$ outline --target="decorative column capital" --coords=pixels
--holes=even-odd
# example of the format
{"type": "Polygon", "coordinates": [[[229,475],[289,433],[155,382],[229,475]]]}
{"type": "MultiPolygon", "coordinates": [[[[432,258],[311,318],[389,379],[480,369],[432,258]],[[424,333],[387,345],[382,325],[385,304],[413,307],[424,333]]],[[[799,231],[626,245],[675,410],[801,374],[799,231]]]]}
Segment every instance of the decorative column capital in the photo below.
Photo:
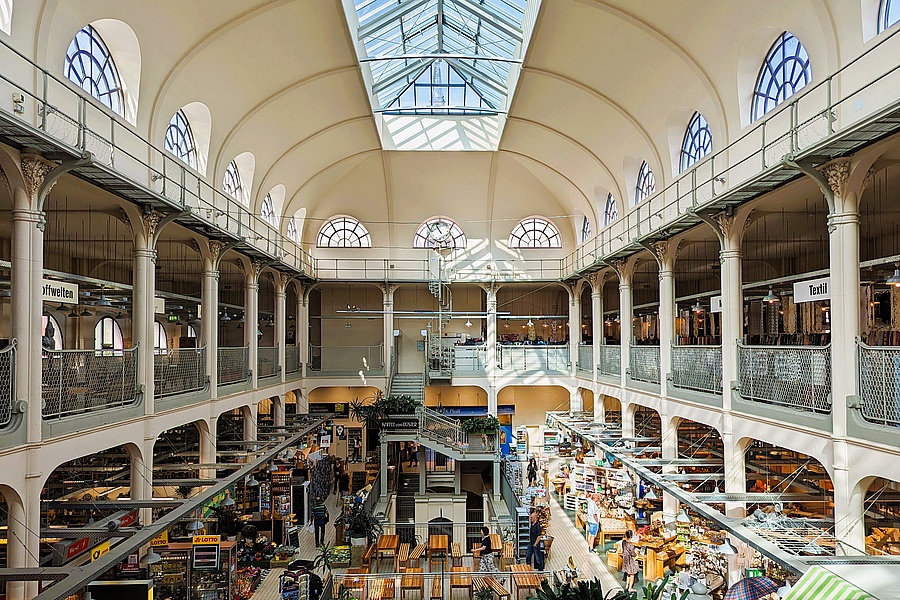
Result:
{"type": "Polygon", "coordinates": [[[842,196],[846,184],[850,176],[850,159],[842,159],[830,163],[819,168],[820,171],[829,187],[835,196],[842,196]]]}
{"type": "MultiPolygon", "coordinates": [[[[21,167],[26,189],[26,193],[32,202],[36,202],[38,194],[46,176],[57,166],[55,164],[36,154],[28,153],[21,154],[21,167]]],[[[55,180],[46,191],[49,192],[55,184],[55,180]]]]}
{"type": "Polygon", "coordinates": [[[157,211],[152,211],[148,214],[142,214],[141,218],[143,223],[148,243],[152,243],[151,240],[153,240],[158,226],[160,222],[164,217],[165,215],[157,211]]]}
{"type": "Polygon", "coordinates": [[[383,304],[393,304],[393,294],[399,286],[396,284],[379,284],[378,288],[379,287],[383,293],[383,304]]]}

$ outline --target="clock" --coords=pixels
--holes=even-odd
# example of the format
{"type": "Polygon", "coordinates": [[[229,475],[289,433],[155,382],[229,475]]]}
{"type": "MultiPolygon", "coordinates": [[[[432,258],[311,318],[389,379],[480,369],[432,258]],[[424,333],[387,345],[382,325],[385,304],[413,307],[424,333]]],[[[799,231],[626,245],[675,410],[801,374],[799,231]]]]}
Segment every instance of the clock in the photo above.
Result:
{"type": "Polygon", "coordinates": [[[440,220],[429,224],[428,226],[427,239],[437,246],[442,246],[447,244],[451,237],[451,224],[446,221],[440,220]]]}

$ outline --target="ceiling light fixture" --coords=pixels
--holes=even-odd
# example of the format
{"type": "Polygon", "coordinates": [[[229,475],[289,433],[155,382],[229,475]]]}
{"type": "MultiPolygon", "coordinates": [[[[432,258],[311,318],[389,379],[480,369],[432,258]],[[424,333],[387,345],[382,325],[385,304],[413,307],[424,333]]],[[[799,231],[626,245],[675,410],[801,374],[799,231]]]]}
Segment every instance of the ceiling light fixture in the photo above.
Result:
{"type": "Polygon", "coordinates": [[[688,516],[683,508],[682,508],[678,514],[676,518],[676,522],[684,524],[690,524],[691,520],[688,516]]]}
{"type": "Polygon", "coordinates": [[[644,498],[645,500],[652,501],[658,500],[658,495],[654,492],[653,488],[649,488],[647,492],[645,493],[644,498]]]}
{"type": "Polygon", "coordinates": [[[161,556],[153,551],[153,547],[147,549],[147,552],[140,558],[139,562],[141,566],[146,566],[157,563],[161,560],[161,556]]]}
{"type": "Polygon", "coordinates": [[[76,311],[77,306],[73,306],[71,310],[67,316],[69,318],[76,318],[79,316],[77,312],[76,311]]]}
{"type": "Polygon", "coordinates": [[[527,327],[532,327],[535,325],[530,317],[529,318],[526,324],[527,327]]]}
{"type": "Polygon", "coordinates": [[[470,328],[472,327],[472,323],[469,318],[468,316],[465,325],[465,327],[470,328]]]}
{"type": "Polygon", "coordinates": [[[86,306],[85,308],[80,314],[80,316],[84,317],[88,317],[93,315],[91,314],[87,308],[86,306]]]}
{"type": "Polygon", "coordinates": [[[348,320],[346,324],[345,323],[345,328],[352,328],[352,325],[349,319],[348,320]]]}
{"type": "Polygon", "coordinates": [[[67,305],[60,303],[60,305],[55,309],[58,311],[64,311],[68,308],[67,305]]]}
{"type": "Polygon", "coordinates": [[[779,301],[779,296],[774,293],[773,288],[770,287],[767,294],[763,299],[763,303],[764,302],[771,304],[779,301]]]}
{"type": "Polygon", "coordinates": [[[704,308],[703,307],[700,303],[698,299],[691,309],[694,313],[699,313],[697,314],[704,312],[704,308]]]}
{"type": "Polygon", "coordinates": [[[723,543],[717,547],[718,552],[723,555],[736,555],[737,553],[736,549],[730,544],[727,537],[726,537],[723,543]]]}
{"type": "Polygon", "coordinates": [[[900,287],[900,268],[895,268],[893,275],[889,277],[885,282],[896,287],[900,287]]]}
{"type": "Polygon", "coordinates": [[[231,319],[226,310],[223,314],[223,315],[220,320],[222,322],[229,322],[231,319]]]}

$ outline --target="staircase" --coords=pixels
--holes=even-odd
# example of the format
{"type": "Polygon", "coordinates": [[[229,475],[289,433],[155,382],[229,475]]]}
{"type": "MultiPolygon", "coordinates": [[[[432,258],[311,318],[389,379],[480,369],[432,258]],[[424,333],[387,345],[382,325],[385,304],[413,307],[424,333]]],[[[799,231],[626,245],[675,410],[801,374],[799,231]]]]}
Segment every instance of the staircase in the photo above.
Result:
{"type": "Polygon", "coordinates": [[[435,411],[421,406],[418,410],[419,420],[419,426],[417,432],[418,441],[422,444],[457,460],[491,460],[498,459],[497,454],[499,450],[497,435],[469,434],[463,431],[458,422],[435,411]]]}
{"type": "Polygon", "coordinates": [[[418,491],[419,485],[419,474],[405,474],[401,473],[399,476],[396,498],[395,509],[395,517],[394,521],[397,525],[397,532],[401,538],[400,542],[409,543],[415,543],[415,531],[414,524],[404,528],[401,524],[406,523],[413,523],[415,520],[415,495],[418,491]]]}
{"type": "Polygon", "coordinates": [[[395,396],[403,395],[412,397],[414,399],[424,403],[424,375],[421,373],[398,373],[393,376],[390,386],[389,394],[395,396]]]}

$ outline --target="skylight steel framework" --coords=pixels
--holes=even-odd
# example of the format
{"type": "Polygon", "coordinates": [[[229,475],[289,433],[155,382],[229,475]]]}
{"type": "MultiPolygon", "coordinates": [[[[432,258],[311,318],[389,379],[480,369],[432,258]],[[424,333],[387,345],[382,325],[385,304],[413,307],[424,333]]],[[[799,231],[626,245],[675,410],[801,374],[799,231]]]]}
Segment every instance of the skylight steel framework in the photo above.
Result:
{"type": "Polygon", "coordinates": [[[510,74],[513,65],[521,62],[525,39],[523,29],[526,1],[533,2],[537,0],[357,0],[355,4],[358,27],[356,34],[359,41],[360,63],[371,72],[372,82],[371,92],[373,111],[377,113],[412,114],[504,114],[509,104],[510,74]],[[428,75],[434,64],[444,62],[452,72],[446,81],[436,81],[428,75]],[[404,93],[414,87],[433,86],[436,92],[423,104],[423,93],[404,93]],[[448,88],[457,79],[465,84],[465,93],[452,94],[448,88]]]}

